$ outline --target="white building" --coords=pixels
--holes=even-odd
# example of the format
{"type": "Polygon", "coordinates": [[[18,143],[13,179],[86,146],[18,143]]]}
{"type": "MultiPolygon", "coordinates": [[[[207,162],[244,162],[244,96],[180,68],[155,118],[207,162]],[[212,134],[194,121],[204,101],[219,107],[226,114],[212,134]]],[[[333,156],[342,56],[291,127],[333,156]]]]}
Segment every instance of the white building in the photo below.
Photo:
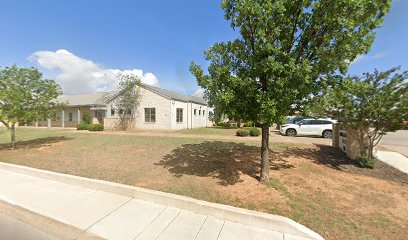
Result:
{"type": "MultiPolygon", "coordinates": [[[[128,110],[132,120],[132,126],[129,128],[144,129],[153,129],[170,130],[185,129],[205,127],[209,125],[209,115],[211,110],[203,99],[176,93],[148,85],[142,84],[140,87],[140,102],[136,109],[128,110]]],[[[104,124],[105,129],[109,129],[114,130],[117,122],[120,120],[119,115],[114,109],[114,101],[118,92],[104,92],[99,93],[76,95],[64,95],[59,98],[59,102],[66,102],[67,106],[52,119],[48,119],[40,122],[34,123],[37,126],[60,127],[73,127],[80,123],[82,116],[86,113],[90,114],[93,118],[92,123],[104,124]]]]}

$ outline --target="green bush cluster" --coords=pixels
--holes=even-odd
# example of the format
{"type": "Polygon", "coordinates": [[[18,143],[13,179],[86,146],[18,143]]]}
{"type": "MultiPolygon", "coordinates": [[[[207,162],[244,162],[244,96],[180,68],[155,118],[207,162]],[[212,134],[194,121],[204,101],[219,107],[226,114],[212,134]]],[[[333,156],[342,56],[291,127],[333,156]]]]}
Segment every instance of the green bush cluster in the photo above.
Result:
{"type": "Polygon", "coordinates": [[[237,128],[237,123],[233,122],[229,123],[226,123],[226,126],[229,128],[237,128]]]}
{"type": "Polygon", "coordinates": [[[85,124],[91,124],[92,118],[90,114],[88,113],[84,113],[84,115],[82,117],[82,122],[85,124]]]}
{"type": "Polygon", "coordinates": [[[91,131],[102,131],[104,130],[104,126],[100,124],[89,124],[88,126],[88,130],[91,131]]]}
{"type": "Polygon", "coordinates": [[[258,128],[252,127],[250,128],[245,128],[237,130],[236,135],[239,136],[245,137],[246,136],[258,136],[262,133],[261,132],[258,128]]]}
{"type": "Polygon", "coordinates": [[[82,123],[81,124],[77,124],[76,126],[77,130],[88,130],[88,125],[90,124],[82,123]]]}
{"type": "Polygon", "coordinates": [[[258,128],[253,127],[249,129],[249,134],[252,136],[258,136],[262,133],[261,132],[258,128]]]}
{"type": "Polygon", "coordinates": [[[236,134],[237,136],[241,136],[244,137],[249,135],[249,131],[245,129],[240,129],[238,130],[237,130],[236,134]]]}
{"type": "Polygon", "coordinates": [[[356,160],[358,160],[360,165],[365,168],[369,168],[373,169],[377,160],[376,158],[366,157],[361,157],[356,160]]]}
{"type": "Polygon", "coordinates": [[[89,124],[84,123],[80,124],[77,124],[76,128],[78,129],[76,130],[81,130],[98,131],[102,131],[104,130],[104,126],[100,124],[89,124]]]}
{"type": "Polygon", "coordinates": [[[249,121],[245,123],[242,125],[245,127],[254,127],[254,123],[251,121],[249,121]]]}

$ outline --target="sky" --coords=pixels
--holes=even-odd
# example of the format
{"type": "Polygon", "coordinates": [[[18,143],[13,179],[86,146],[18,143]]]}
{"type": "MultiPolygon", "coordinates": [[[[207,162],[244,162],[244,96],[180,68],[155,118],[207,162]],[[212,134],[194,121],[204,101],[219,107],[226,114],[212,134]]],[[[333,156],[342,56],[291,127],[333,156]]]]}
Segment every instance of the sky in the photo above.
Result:
{"type": "MultiPolygon", "coordinates": [[[[78,94],[109,90],[117,85],[116,75],[120,73],[130,73],[139,76],[143,82],[181,93],[190,95],[200,91],[195,79],[189,71],[189,65],[192,60],[205,67],[209,65],[204,60],[203,52],[216,42],[233,40],[239,35],[231,29],[229,24],[224,18],[219,1],[195,0],[152,1],[146,0],[131,1],[119,0],[57,0],[0,0],[0,67],[15,64],[21,67],[34,66],[44,73],[45,77],[56,80],[62,87],[65,94],[78,94]]],[[[408,71],[408,0],[394,0],[390,13],[386,16],[383,26],[377,30],[377,37],[369,53],[358,57],[350,66],[349,73],[353,75],[376,69],[385,70],[397,65],[408,71]]]]}

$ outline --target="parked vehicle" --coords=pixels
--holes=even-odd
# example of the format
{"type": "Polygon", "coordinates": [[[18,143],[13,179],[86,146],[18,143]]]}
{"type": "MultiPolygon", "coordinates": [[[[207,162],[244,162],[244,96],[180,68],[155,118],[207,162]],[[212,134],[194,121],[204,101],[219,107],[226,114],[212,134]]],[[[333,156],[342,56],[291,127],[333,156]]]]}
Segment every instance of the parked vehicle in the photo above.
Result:
{"type": "Polygon", "coordinates": [[[292,118],[287,118],[287,121],[286,119],[285,124],[296,124],[301,121],[305,119],[308,119],[312,117],[298,116],[297,116],[292,118]]]}
{"type": "Polygon", "coordinates": [[[282,135],[293,136],[320,136],[324,138],[331,139],[332,137],[332,128],[333,120],[305,118],[295,123],[289,123],[285,124],[280,127],[280,132],[282,135]]]}

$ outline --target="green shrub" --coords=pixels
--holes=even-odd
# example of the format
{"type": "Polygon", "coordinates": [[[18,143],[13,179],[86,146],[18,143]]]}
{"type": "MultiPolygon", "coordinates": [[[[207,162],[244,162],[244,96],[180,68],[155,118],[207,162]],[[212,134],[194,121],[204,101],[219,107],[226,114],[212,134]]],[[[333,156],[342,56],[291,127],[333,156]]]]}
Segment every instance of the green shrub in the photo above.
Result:
{"type": "Polygon", "coordinates": [[[88,130],[88,125],[90,124],[81,123],[83,124],[77,124],[76,126],[77,130],[88,130]]]}
{"type": "Polygon", "coordinates": [[[235,122],[230,122],[232,123],[228,123],[225,125],[229,128],[237,128],[237,123],[235,122]]]}
{"type": "Polygon", "coordinates": [[[362,157],[361,157],[356,160],[358,160],[360,165],[365,168],[369,168],[373,169],[377,160],[376,158],[364,157],[366,156],[362,157]]]}
{"type": "Polygon", "coordinates": [[[247,121],[249,122],[244,123],[244,127],[254,127],[254,123],[251,121],[247,121]]]}
{"type": "Polygon", "coordinates": [[[250,136],[258,136],[262,133],[261,132],[258,128],[253,127],[249,129],[249,132],[250,136]]]}
{"type": "Polygon", "coordinates": [[[88,126],[88,130],[91,131],[102,131],[104,130],[104,126],[100,124],[89,124],[88,126]]]}
{"type": "Polygon", "coordinates": [[[225,123],[223,122],[219,122],[215,124],[218,126],[225,126],[225,123]]]}
{"type": "Polygon", "coordinates": [[[239,129],[238,131],[237,129],[236,135],[239,136],[244,137],[249,135],[250,134],[248,130],[244,129],[239,129]]]}
{"type": "Polygon", "coordinates": [[[84,115],[82,117],[82,122],[85,124],[91,124],[92,118],[90,114],[88,113],[84,113],[84,115]]]}

